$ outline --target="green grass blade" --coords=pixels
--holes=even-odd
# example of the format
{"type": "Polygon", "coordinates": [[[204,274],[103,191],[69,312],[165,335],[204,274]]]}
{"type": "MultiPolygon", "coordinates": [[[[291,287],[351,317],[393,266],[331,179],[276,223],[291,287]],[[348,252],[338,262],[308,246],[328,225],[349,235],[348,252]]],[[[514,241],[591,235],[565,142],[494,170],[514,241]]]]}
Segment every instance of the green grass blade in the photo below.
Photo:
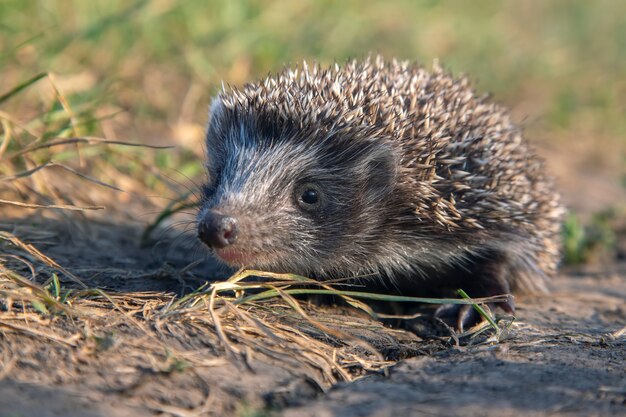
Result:
{"type": "Polygon", "coordinates": [[[47,71],[36,75],[18,85],[6,93],[0,96],[0,104],[1,104],[30,86],[48,75],[47,71]]]}
{"type": "MultiPolygon", "coordinates": [[[[315,289],[303,288],[305,289],[286,289],[281,291],[291,295],[314,294],[345,296],[357,298],[391,302],[409,302],[435,304],[474,304],[473,300],[441,298],[427,298],[380,294],[354,291],[315,289]]],[[[248,302],[252,302],[275,297],[279,294],[274,288],[266,291],[236,300],[234,304],[240,304],[248,302]]]]}

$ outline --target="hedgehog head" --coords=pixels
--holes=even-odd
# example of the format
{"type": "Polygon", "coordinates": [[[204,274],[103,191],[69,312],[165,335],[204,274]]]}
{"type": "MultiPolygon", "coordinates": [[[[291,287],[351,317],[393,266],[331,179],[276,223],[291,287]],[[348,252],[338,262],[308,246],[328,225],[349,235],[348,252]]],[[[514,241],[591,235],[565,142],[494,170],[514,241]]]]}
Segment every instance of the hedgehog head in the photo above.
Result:
{"type": "Polygon", "coordinates": [[[245,266],[271,270],[309,274],[324,272],[346,273],[368,269],[367,253],[389,232],[385,220],[394,206],[393,199],[399,164],[397,150],[380,132],[336,120],[328,115],[308,120],[295,112],[281,111],[282,101],[254,102],[260,98],[255,96],[233,100],[234,96],[223,93],[212,103],[206,139],[207,156],[206,165],[208,175],[198,216],[198,235],[224,263],[237,267],[245,266]]]}

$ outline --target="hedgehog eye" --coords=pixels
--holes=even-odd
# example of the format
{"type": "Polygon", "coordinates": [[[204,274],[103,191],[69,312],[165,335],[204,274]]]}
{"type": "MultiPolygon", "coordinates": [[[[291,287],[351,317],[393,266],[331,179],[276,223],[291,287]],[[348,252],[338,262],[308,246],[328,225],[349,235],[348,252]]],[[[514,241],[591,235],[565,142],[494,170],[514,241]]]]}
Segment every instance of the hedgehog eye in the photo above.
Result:
{"type": "Polygon", "coordinates": [[[307,183],[300,186],[296,188],[295,196],[298,204],[303,210],[312,211],[318,209],[321,204],[321,191],[318,186],[313,184],[307,183]]]}
{"type": "Polygon", "coordinates": [[[302,202],[308,205],[313,205],[317,203],[319,197],[317,191],[313,189],[306,189],[301,196],[301,198],[302,202]]]}

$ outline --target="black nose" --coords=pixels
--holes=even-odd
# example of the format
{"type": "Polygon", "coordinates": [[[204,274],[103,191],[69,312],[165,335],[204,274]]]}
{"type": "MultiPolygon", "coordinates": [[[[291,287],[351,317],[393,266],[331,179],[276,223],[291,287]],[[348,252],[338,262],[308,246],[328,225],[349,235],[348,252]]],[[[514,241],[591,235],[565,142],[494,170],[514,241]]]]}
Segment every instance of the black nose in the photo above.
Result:
{"type": "Polygon", "coordinates": [[[223,248],[234,243],[237,238],[238,232],[238,226],[237,221],[234,217],[225,216],[215,211],[209,210],[200,221],[198,227],[198,237],[206,244],[214,248],[223,248]]]}

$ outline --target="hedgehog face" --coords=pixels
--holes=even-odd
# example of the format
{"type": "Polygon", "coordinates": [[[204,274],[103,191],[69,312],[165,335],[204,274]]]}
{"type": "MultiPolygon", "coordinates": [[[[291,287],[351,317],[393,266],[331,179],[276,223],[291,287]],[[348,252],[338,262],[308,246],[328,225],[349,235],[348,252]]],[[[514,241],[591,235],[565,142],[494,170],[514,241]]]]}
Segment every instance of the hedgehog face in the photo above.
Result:
{"type": "Polygon", "coordinates": [[[244,266],[305,274],[323,271],[338,271],[337,265],[354,270],[363,269],[363,254],[370,252],[365,246],[375,244],[378,234],[388,232],[383,225],[387,215],[397,173],[397,158],[392,147],[380,140],[352,137],[358,133],[337,131],[320,135],[319,131],[257,114],[242,114],[214,105],[207,135],[207,165],[208,179],[203,191],[203,200],[198,216],[198,234],[200,239],[212,249],[219,259],[232,266],[244,266]],[[341,259],[337,259],[336,253],[342,253],[341,259]]]}

